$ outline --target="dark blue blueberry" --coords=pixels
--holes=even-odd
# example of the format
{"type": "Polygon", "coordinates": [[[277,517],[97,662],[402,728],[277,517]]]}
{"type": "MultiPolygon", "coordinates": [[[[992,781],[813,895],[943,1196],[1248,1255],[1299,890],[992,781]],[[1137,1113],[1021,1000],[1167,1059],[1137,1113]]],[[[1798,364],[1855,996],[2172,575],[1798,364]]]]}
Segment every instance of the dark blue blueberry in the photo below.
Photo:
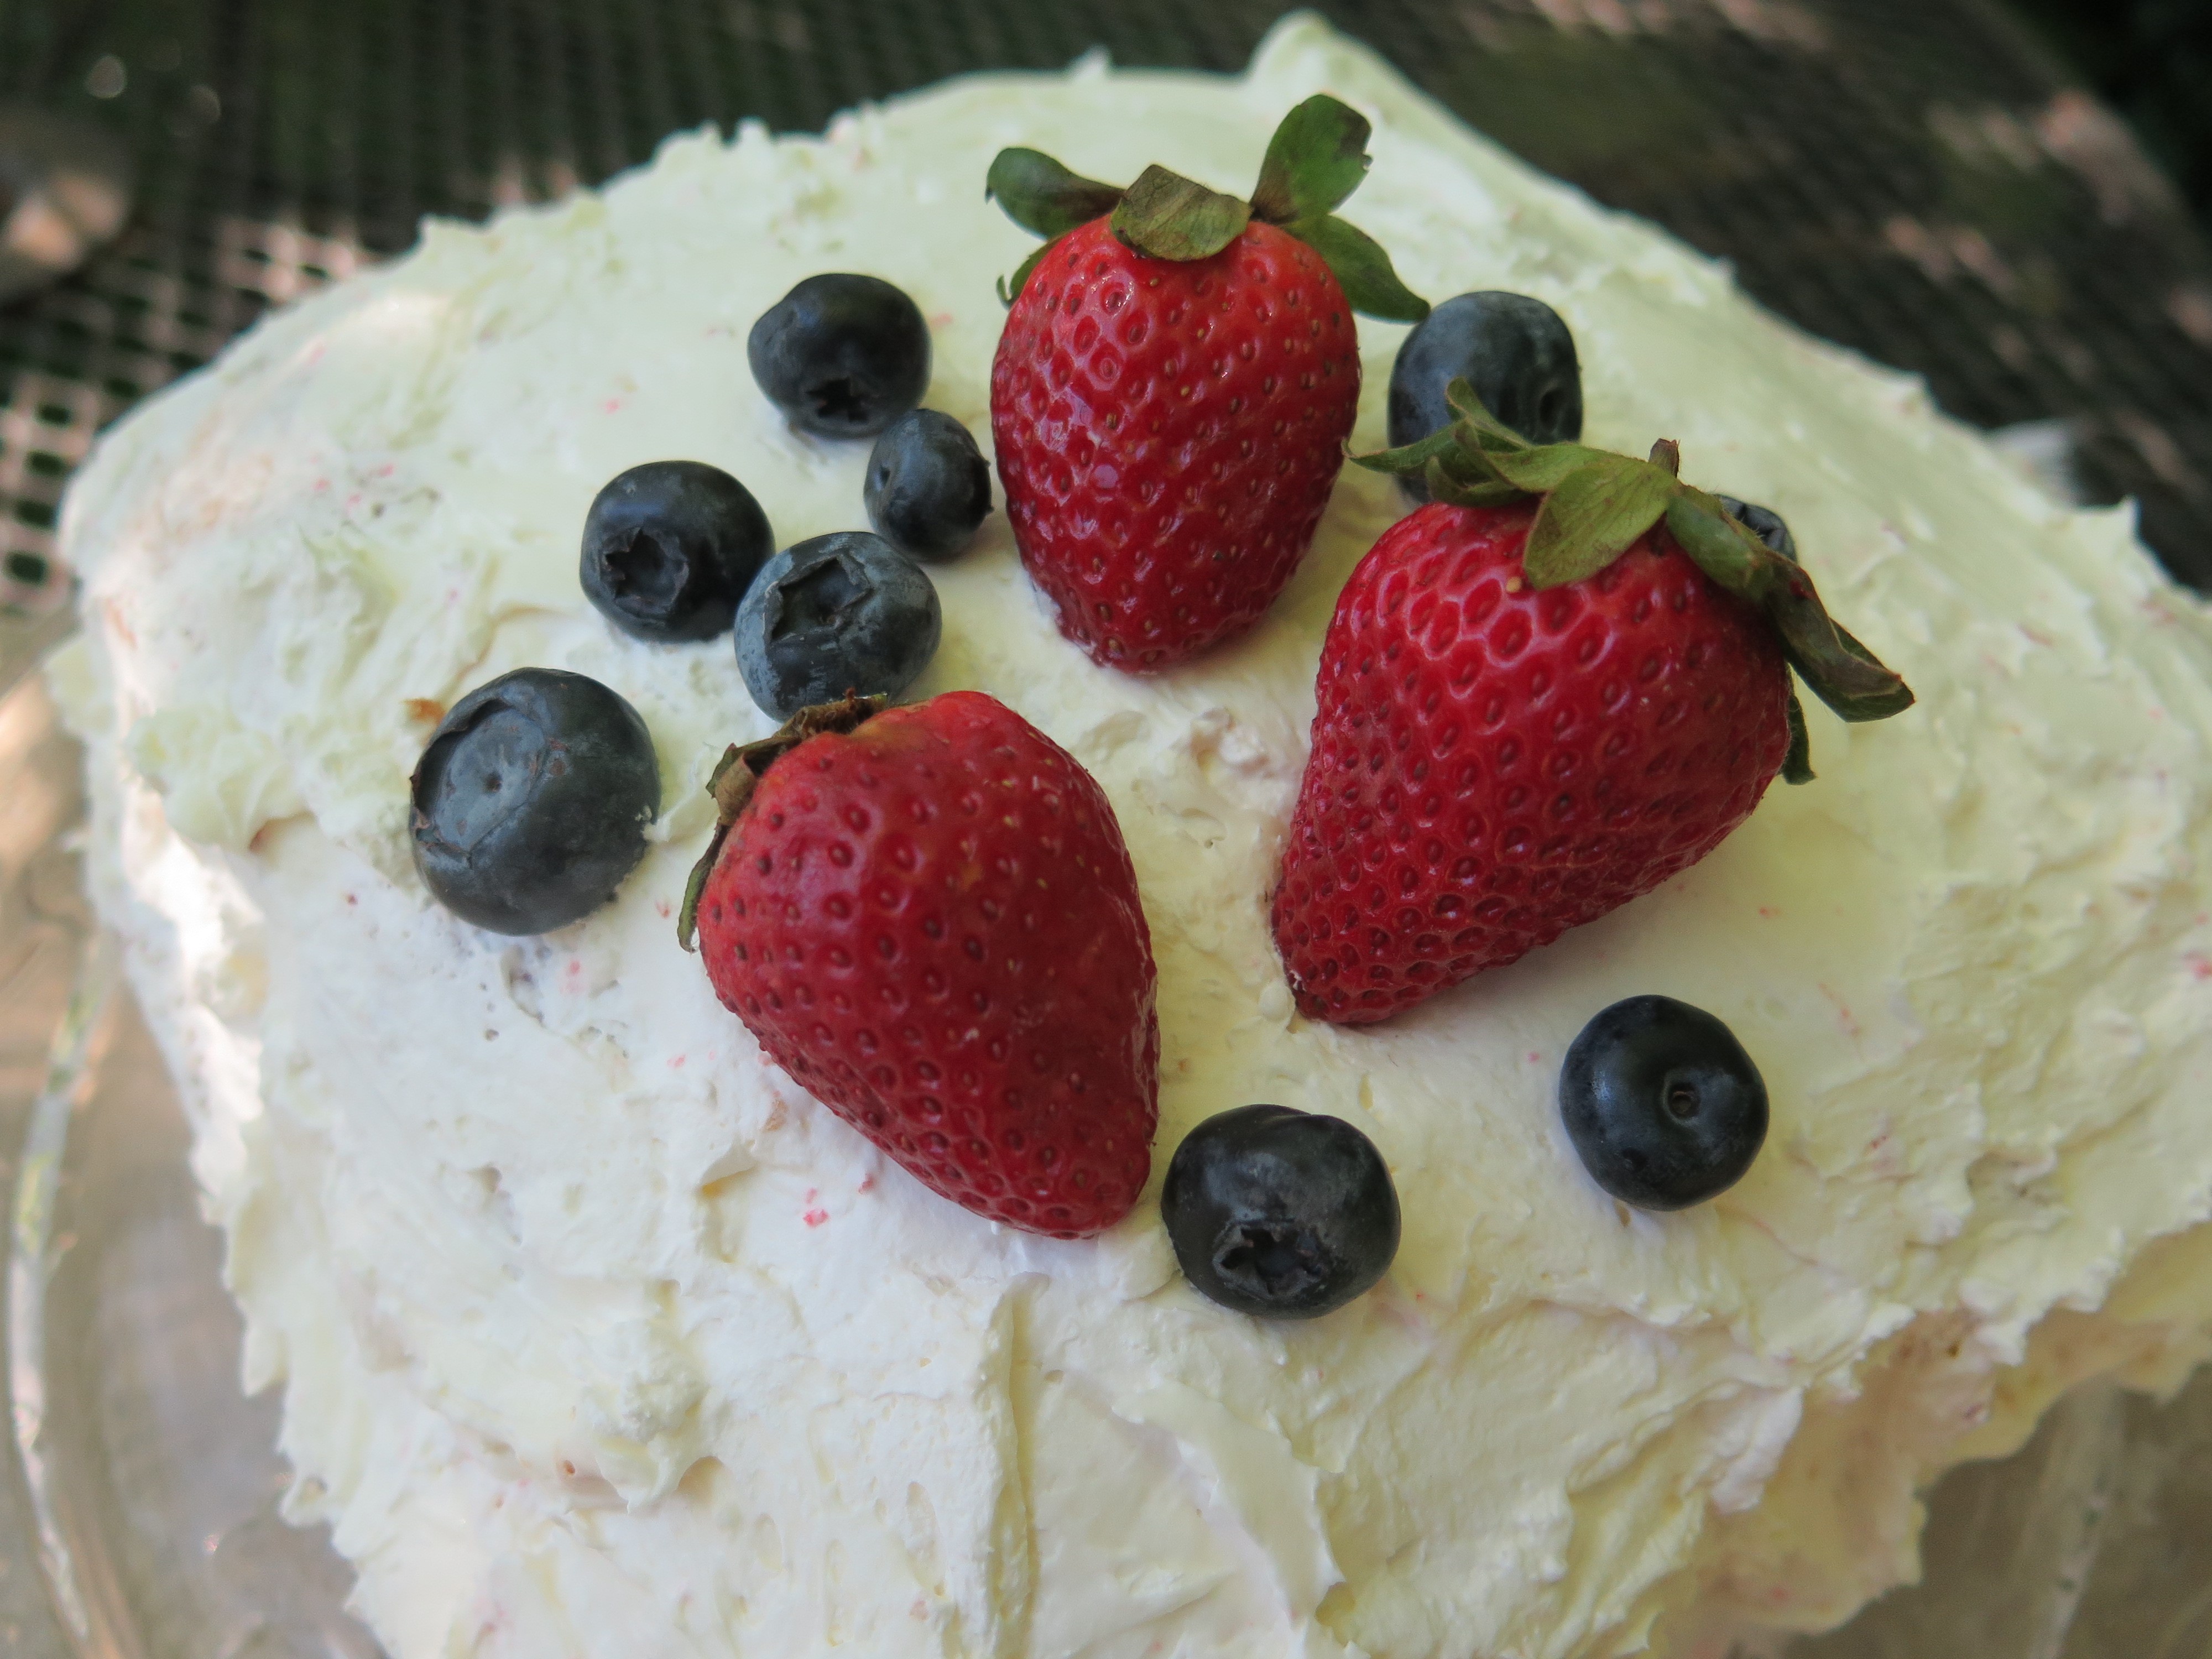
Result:
{"type": "Polygon", "coordinates": [[[587,514],[582,539],[580,581],[586,596],[613,623],[637,637],[657,641],[701,641],[714,637],[730,628],[743,594],[775,548],[769,520],[743,483],[719,468],[696,461],[677,460],[641,464],[617,476],[599,491],[587,514]]]}
{"type": "Polygon", "coordinates": [[[1741,1178],[1760,1151],[1768,1125],[1768,1096],[1757,1068],[1726,1024],[1708,1012],[1663,996],[1644,995],[1616,1003],[1592,1018],[1570,1047],[1559,1078],[1559,1101],[1565,1127],[1591,1177],[1615,1199],[1647,1210],[1674,1210],[1711,1199],[1741,1178]]]}
{"type": "Polygon", "coordinates": [[[805,278],[756,322],[747,340],[750,366],[761,389],[795,426],[811,433],[837,438],[871,436],[921,403],[929,383],[932,357],[930,331],[917,306],[902,289],[877,277],[835,272],[805,278]]]}
{"type": "MultiPolygon", "coordinates": [[[[1583,410],[1577,359],[1571,331],[1549,305],[1531,297],[1497,290],[1463,294],[1438,305],[1402,342],[1393,367],[1388,397],[1388,432],[1392,447],[1411,444],[1452,423],[1455,418],[1445,398],[1453,380],[1466,378],[1493,416],[1531,442],[1540,445],[1577,440],[1582,431],[1583,410]]],[[[1417,498],[1426,499],[1426,487],[1418,479],[1401,480],[1417,498]]]]}
{"type": "Polygon", "coordinates": [[[637,712],[618,694],[587,676],[526,667],[504,675],[465,696],[447,716],[426,748],[411,781],[410,823],[416,866],[438,902],[471,924],[507,935],[544,933],[573,922],[606,902],[645,853],[645,832],[659,811],[661,784],[650,734],[637,712]]]}
{"type": "Polygon", "coordinates": [[[1794,538],[1785,521],[1771,509],[1723,495],[1717,497],[1725,512],[1753,533],[1769,550],[1794,562],[1799,562],[1794,538]]]}
{"type": "Polygon", "coordinates": [[[1351,1124],[1333,1117],[1261,1103],[1224,1111],[1196,1126],[1176,1150],[1161,1190],[1162,1216],[1183,1273],[1202,1294],[1237,1311],[1275,1318],[1312,1318],[1339,1308],[1373,1286],[1388,1270],[1399,1248],[1400,1206],[1388,1169],[1373,1143],[1351,1124]]]}
{"type": "Polygon", "coordinates": [[[921,673],[938,647],[941,622],[939,598],[927,574],[878,535],[854,532],[816,537],[779,553],[763,568],[740,608],[735,628],[737,660],[747,687],[758,706],[781,720],[805,707],[840,699],[848,693],[896,695],[921,673]]]}
{"type": "Polygon", "coordinates": [[[942,412],[920,408],[898,417],[878,437],[871,454],[863,493],[868,519],[876,531],[908,556],[927,561],[950,557],[966,547],[993,506],[990,471],[967,427],[942,412]]]}

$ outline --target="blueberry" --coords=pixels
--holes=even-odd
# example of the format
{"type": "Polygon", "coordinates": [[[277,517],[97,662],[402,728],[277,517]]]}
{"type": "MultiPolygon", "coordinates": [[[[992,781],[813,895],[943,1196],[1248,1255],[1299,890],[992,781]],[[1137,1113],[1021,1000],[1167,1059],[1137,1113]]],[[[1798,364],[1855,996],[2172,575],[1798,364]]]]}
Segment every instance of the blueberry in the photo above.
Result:
{"type": "Polygon", "coordinates": [[[620,473],[600,490],[586,515],[582,540],[580,581],[586,596],[613,623],[637,637],[657,641],[701,641],[728,629],[744,593],[775,546],[768,518],[744,484],[717,467],[690,460],[648,462],[620,473]]]}
{"type": "Polygon", "coordinates": [[[1771,509],[1723,495],[1717,497],[1725,512],[1754,534],[1769,550],[1794,562],[1799,562],[1794,538],[1785,521],[1771,509]]]}
{"type": "Polygon", "coordinates": [[[735,629],[736,653],[741,673],[757,705],[781,720],[802,708],[854,693],[896,695],[920,674],[937,648],[941,624],[939,599],[927,574],[882,538],[867,532],[838,532],[811,538],[777,554],[763,569],[739,609],[735,629]]]}
{"type": "Polygon", "coordinates": [[[410,824],[416,866],[438,902],[468,922],[502,934],[541,933],[572,922],[606,902],[644,854],[646,830],[659,811],[661,784],[650,734],[636,711],[614,690],[587,677],[560,671],[528,667],[506,674],[465,696],[447,716],[425,750],[411,781],[410,824]]]}
{"type": "Polygon", "coordinates": [[[990,471],[965,425],[939,411],[920,408],[898,417],[878,438],[870,456],[863,497],[870,523],[877,532],[909,557],[924,560],[945,559],[964,549],[992,507],[990,471]]]}
{"type": "Polygon", "coordinates": [[[871,436],[921,403],[930,380],[932,354],[929,331],[918,307],[901,289],[874,276],[835,273],[806,277],[756,322],[748,338],[748,356],[753,375],[763,391],[795,426],[819,435],[843,438],[871,436]]]}
{"type": "Polygon", "coordinates": [[[1559,1078],[1559,1103],[1565,1126],[1592,1179],[1615,1198],[1644,1209],[1672,1211],[1710,1200],[1735,1183],[1749,1168],[1763,1144],[1768,1124],[1767,1093],[1757,1068],[1725,1024],[1708,1012],[1667,997],[1646,994],[1615,1003],[1594,1018],[1570,1046],[1559,1078]]]}
{"type": "Polygon", "coordinates": [[[1201,1122],[1181,1142],[1170,1163],[1161,1194],[1162,1216],[1183,1273],[1200,1292],[1235,1311],[1277,1318],[1315,1318],[1345,1304],[1375,1285],[1389,1267],[1398,1248],[1401,1227],[1399,1203],[1388,1169],[1372,1143],[1351,1124],[1333,1117],[1260,1103],[1224,1111],[1201,1122]]]}
{"type": "MultiPolygon", "coordinates": [[[[1578,440],[1583,426],[1583,398],[1574,340],[1566,325],[1549,306],[1532,297],[1498,291],[1462,294],[1439,305],[1402,341],[1393,368],[1388,395],[1388,432],[1393,447],[1413,443],[1450,424],[1455,418],[1445,398],[1453,380],[1465,377],[1492,415],[1533,443],[1540,445],[1578,440]]],[[[1426,499],[1426,485],[1410,478],[1407,487],[1419,498],[1426,499]]]]}

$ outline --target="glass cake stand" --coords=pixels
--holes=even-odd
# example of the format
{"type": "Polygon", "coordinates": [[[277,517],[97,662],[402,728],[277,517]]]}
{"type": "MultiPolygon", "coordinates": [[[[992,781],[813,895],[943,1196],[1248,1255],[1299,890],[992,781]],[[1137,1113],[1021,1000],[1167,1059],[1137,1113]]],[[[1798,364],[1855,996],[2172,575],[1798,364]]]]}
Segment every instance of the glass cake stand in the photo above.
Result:
{"type": "MultiPolygon", "coordinates": [[[[323,1531],[290,1528],[275,1509],[285,1480],[275,1397],[244,1398],[238,1385],[240,1321],[220,1283],[220,1236],[202,1220],[186,1163],[187,1128],[175,1094],[82,898],[73,830],[82,811],[76,757],[29,665],[64,623],[0,623],[0,1137],[19,1146],[6,1279],[5,1354],[14,1430],[11,1475],[0,1496],[0,1655],[73,1659],[374,1659],[380,1650],[343,1607],[351,1577],[323,1531]]],[[[2099,1388],[2066,1400],[2014,1458],[1956,1470],[1930,1494],[1924,1584],[1891,1595],[1836,1635],[1779,1644],[1757,1659],[2198,1659],[2212,1657],[2212,1370],[2165,1407],[2099,1388]]]]}

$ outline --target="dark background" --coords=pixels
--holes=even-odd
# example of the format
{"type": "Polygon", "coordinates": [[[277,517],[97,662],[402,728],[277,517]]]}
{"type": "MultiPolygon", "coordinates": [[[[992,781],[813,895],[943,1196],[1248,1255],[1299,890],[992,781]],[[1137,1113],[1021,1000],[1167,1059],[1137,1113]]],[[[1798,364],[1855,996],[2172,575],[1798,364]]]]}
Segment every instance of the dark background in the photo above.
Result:
{"type": "MultiPolygon", "coordinates": [[[[1317,9],[1394,59],[1420,86],[1528,160],[1732,263],[1750,295],[1814,332],[1923,376],[1944,410],[1984,428],[2057,422],[2089,499],[2138,501],[2145,538],[2179,575],[2212,588],[2212,253],[2190,204],[2206,204],[2206,0],[1322,0],[1317,9]]],[[[480,217],[502,204],[543,199],[644,160],[670,130],[756,115],[777,130],[816,130],[837,109],[972,68],[1055,68],[1096,44],[1122,63],[1237,70],[1284,4],[1272,0],[0,0],[0,94],[94,121],[125,143],[139,169],[138,211],[113,246],[57,288],[0,310],[0,551],[50,552],[61,489],[97,431],[143,395],[206,360],[265,308],[410,245],[426,211],[480,217]]]]}
{"type": "Polygon", "coordinates": [[[2174,182],[2202,223],[2212,222],[2212,0],[2009,0],[2016,11],[2057,49],[2072,69],[2127,121],[2149,155],[2174,182]]]}

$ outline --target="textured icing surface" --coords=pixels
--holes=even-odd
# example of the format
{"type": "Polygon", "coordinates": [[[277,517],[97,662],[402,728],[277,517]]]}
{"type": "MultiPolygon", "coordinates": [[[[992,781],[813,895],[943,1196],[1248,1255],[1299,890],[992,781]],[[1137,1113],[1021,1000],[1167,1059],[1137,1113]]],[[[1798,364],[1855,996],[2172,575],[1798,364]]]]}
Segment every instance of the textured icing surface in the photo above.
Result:
{"type": "MultiPolygon", "coordinates": [[[[1307,21],[1279,29],[1243,81],[1105,72],[964,81],[840,123],[825,139],[682,137],[612,190],[472,229],[433,225],[419,252],[283,314],[112,434],[75,490],[66,527],[92,626],[54,673],[92,747],[95,888],[185,1088],[211,1212],[229,1231],[252,1383],[284,1379],[296,1512],[328,1517],[397,1659],[444,1654],[1032,1656],[1589,1655],[1698,1643],[1735,1618],[1816,1626],[1911,1570],[1916,1483],[1954,1455],[2008,1444],[2058,1387],[2098,1371],[2171,1381],[2211,1325],[2212,1120],[2212,624],[2155,573],[2121,514],[2060,511],[1904,382],[1791,333],[1650,228],[1601,213],[1457,126],[1362,50],[1307,21]],[[1032,245],[980,196],[990,154],[1019,142],[1116,179],[1152,161],[1242,188],[1283,109],[1326,88],[1374,116],[1376,169],[1349,210],[1425,294],[1505,287],[1555,304],[1579,342],[1593,442],[1632,451],[1676,436],[1689,478],[1781,510],[1832,605],[1921,695],[1905,719],[1851,731],[1811,708],[1816,786],[1775,791],[1716,855],[1647,898],[1379,1030],[1346,1032],[1295,1019],[1264,926],[1277,851],[1303,763],[1320,635],[1351,565],[1400,510],[1387,481],[1348,469],[1303,569],[1255,633],[1180,672],[1140,681],[1096,668],[1054,633],[998,517],[939,581],[945,643],[915,694],[979,686],[1009,702],[1087,763],[1115,802],[1159,956],[1164,1153],[1201,1116],[1260,1099],[1348,1116],[1383,1149],[1404,1201],[1405,1247],[1376,1291],[1313,1325],[1272,1327],[1224,1313],[1179,1281],[1151,1200],[1101,1242],[1058,1244],[998,1230],[927,1194],[760,1060],[668,920],[709,823],[699,783],[723,743],[765,732],[722,647],[653,647],[611,631],[577,589],[577,536],[592,493],[628,465],[684,455],[726,466],[761,496],[782,543],[858,524],[865,452],[783,429],[745,372],[746,328],[801,275],[872,270],[909,289],[935,331],[933,404],[983,433],[1000,276],[1032,245]],[[654,730],[670,809],[618,903],[544,939],[480,934],[429,904],[405,857],[404,781],[441,704],[525,663],[592,673],[628,696],[654,730]],[[1717,1203],[1665,1218],[1621,1211],[1583,1176],[1551,1097],[1563,1048],[1598,1007],[1654,990],[1723,1017],[1765,1071],[1774,1126],[1759,1164],[1717,1203]]],[[[1395,328],[1364,321],[1360,447],[1378,446],[1395,328]]]]}

